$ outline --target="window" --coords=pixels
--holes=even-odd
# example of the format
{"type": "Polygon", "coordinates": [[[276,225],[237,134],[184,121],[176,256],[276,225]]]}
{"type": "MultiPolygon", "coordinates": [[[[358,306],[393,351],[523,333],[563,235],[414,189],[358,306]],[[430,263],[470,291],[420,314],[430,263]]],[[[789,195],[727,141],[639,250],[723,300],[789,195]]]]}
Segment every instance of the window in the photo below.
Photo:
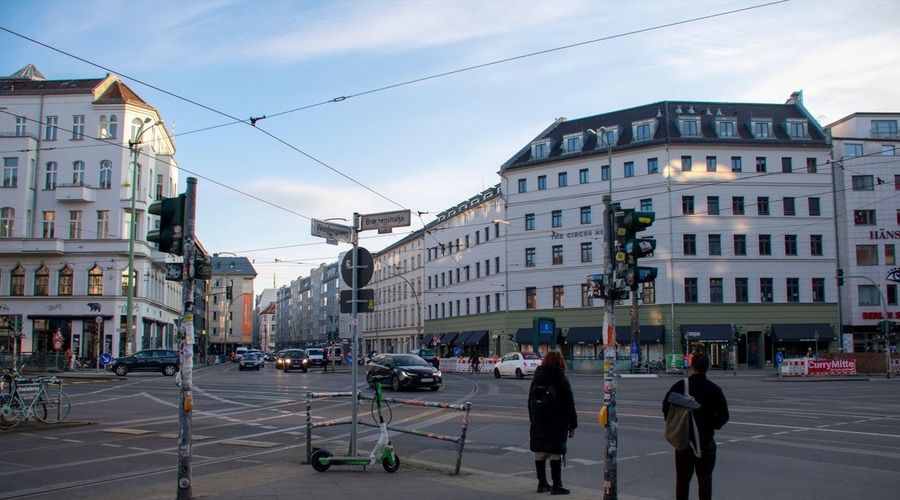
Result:
{"type": "Polygon", "coordinates": [[[721,244],[721,235],[717,234],[709,234],[708,237],[709,255],[714,256],[722,255],[721,244]]]}
{"type": "Polygon", "coordinates": [[[735,303],[749,303],[749,293],[748,278],[735,278],[735,303]]]}
{"type": "Polygon", "coordinates": [[[53,141],[57,140],[58,120],[58,116],[47,116],[45,120],[45,130],[44,141],[53,141]]]}
{"type": "Polygon", "coordinates": [[[766,157],[756,157],[756,172],[760,172],[762,173],[767,171],[766,157]]]}
{"type": "Polygon", "coordinates": [[[684,303],[698,303],[698,278],[684,278],[684,303]]]}
{"type": "Polygon", "coordinates": [[[732,172],[741,172],[742,170],[742,158],[738,156],[739,157],[731,157],[731,164],[732,172]]]}
{"type": "Polygon", "coordinates": [[[42,263],[41,267],[35,271],[34,286],[34,296],[49,296],[49,286],[50,270],[42,263]]]}
{"type": "Polygon", "coordinates": [[[74,273],[71,267],[67,265],[59,271],[58,282],[58,295],[65,296],[71,296],[73,293],[73,281],[74,273]]]}
{"type": "Polygon", "coordinates": [[[525,248],[525,263],[526,267],[535,267],[536,263],[536,248],[525,248]]]}
{"type": "Polygon", "coordinates": [[[541,159],[547,157],[548,153],[548,142],[543,142],[532,145],[532,159],[541,159]]]}
{"type": "Polygon", "coordinates": [[[477,231],[475,233],[475,243],[476,245],[480,244],[480,233],[481,232],[477,231]]]}
{"type": "Polygon", "coordinates": [[[855,225],[876,225],[876,214],[875,210],[854,210],[854,221],[855,225]]]}
{"type": "Polygon", "coordinates": [[[859,266],[878,266],[878,250],[877,245],[856,245],[856,264],[859,266]]]}
{"type": "Polygon", "coordinates": [[[792,159],[789,157],[782,157],[782,173],[792,173],[792,159]]]}
{"type": "Polygon", "coordinates": [[[581,243],[581,262],[585,263],[592,262],[592,242],[587,242],[585,243],[581,243]]]}
{"type": "Polygon", "coordinates": [[[706,164],[707,172],[716,172],[717,168],[717,158],[714,156],[707,156],[706,159],[706,164]]]}
{"type": "Polygon", "coordinates": [[[490,261],[491,260],[487,259],[484,261],[485,267],[485,276],[490,276],[491,272],[490,269],[490,261]]]}
{"type": "Polygon", "coordinates": [[[871,175],[853,175],[852,178],[852,191],[874,191],[874,177],[871,175]]]}
{"type": "Polygon", "coordinates": [[[742,234],[735,234],[733,238],[734,246],[734,256],[747,256],[747,250],[746,235],[742,234]]]}
{"type": "Polygon", "coordinates": [[[786,290],[787,302],[792,303],[800,303],[799,290],[799,278],[786,278],[786,290]]]}
{"type": "Polygon", "coordinates": [[[554,285],[552,291],[553,289],[553,308],[564,308],[564,286],[554,285]]]}
{"type": "Polygon", "coordinates": [[[624,163],[624,177],[634,177],[635,173],[634,172],[634,162],[629,161],[624,163]]]}
{"type": "Polygon", "coordinates": [[[97,264],[88,272],[88,295],[103,295],[103,270],[97,264]]]}
{"type": "Polygon", "coordinates": [[[885,258],[884,265],[895,265],[895,245],[891,244],[886,244],[884,248],[884,254],[885,258]]]}
{"type": "Polygon", "coordinates": [[[110,214],[109,210],[101,210],[97,212],[97,239],[108,239],[110,236],[110,214]]]}
{"type": "Polygon", "coordinates": [[[783,197],[783,206],[784,216],[795,216],[796,214],[795,202],[795,198],[791,197],[783,197]]]}
{"type": "Polygon", "coordinates": [[[552,265],[558,265],[563,264],[563,245],[553,245],[552,248],[552,265]]]}
{"type": "Polygon", "coordinates": [[[718,130],[718,136],[721,138],[730,138],[735,137],[735,122],[727,121],[719,121],[717,130],[718,130]]]}
{"type": "Polygon", "coordinates": [[[82,211],[70,211],[69,235],[69,239],[80,239],[82,230],[82,211]]]}
{"type": "Polygon", "coordinates": [[[656,304],[655,297],[655,282],[646,282],[641,284],[641,299],[644,304],[656,304]]]}
{"type": "Polygon", "coordinates": [[[893,145],[882,145],[881,148],[881,155],[886,156],[894,156],[896,152],[896,147],[893,145]]]}
{"type": "Polygon", "coordinates": [[[518,182],[518,193],[523,193],[527,192],[527,180],[525,179],[519,179],[518,182]]]}
{"type": "Polygon", "coordinates": [[[102,189],[110,189],[112,184],[112,166],[111,162],[107,160],[100,161],[100,180],[99,187],[102,189]]]}
{"type": "Polygon", "coordinates": [[[690,156],[682,156],[681,159],[682,171],[684,172],[691,171],[692,169],[692,157],[690,156]]]}
{"type": "Polygon", "coordinates": [[[128,275],[128,270],[127,268],[122,271],[121,277],[121,294],[127,296],[129,292],[129,288],[131,283],[135,284],[135,296],[137,296],[136,290],[136,286],[138,282],[137,277],[137,269],[132,274],[132,280],[129,284],[128,275]]]}
{"type": "Polygon", "coordinates": [[[546,175],[542,175],[537,177],[538,185],[538,190],[546,190],[547,188],[547,180],[546,175]]]}
{"type": "Polygon", "coordinates": [[[790,256],[797,256],[798,254],[797,235],[789,234],[784,235],[784,247],[785,255],[790,256]]]}
{"type": "Polygon", "coordinates": [[[652,199],[647,198],[649,199],[641,199],[640,202],[640,210],[643,211],[653,211],[653,204],[652,199]]]}
{"type": "Polygon", "coordinates": [[[808,200],[808,210],[810,216],[821,216],[820,198],[816,197],[809,197],[808,200]]]}
{"type": "Polygon", "coordinates": [[[768,122],[753,122],[754,136],[759,139],[771,138],[770,123],[768,122]]]}
{"type": "Polygon", "coordinates": [[[556,228],[562,227],[562,210],[555,210],[551,212],[551,227],[556,228]]]}
{"type": "Polygon", "coordinates": [[[823,235],[810,235],[810,256],[823,256],[823,235]]]}
{"type": "Polygon", "coordinates": [[[21,265],[17,265],[11,274],[10,289],[10,295],[15,296],[23,296],[25,288],[25,269],[21,265]]]}
{"type": "Polygon", "coordinates": [[[771,245],[771,235],[759,235],[758,240],[758,248],[760,256],[772,254],[771,245]]]}
{"type": "Polygon", "coordinates": [[[685,215],[691,215],[695,213],[694,204],[694,196],[682,196],[682,213],[685,215]]]}
{"type": "Polygon", "coordinates": [[[648,174],[655,174],[659,172],[658,159],[656,158],[651,158],[647,160],[648,172],[648,174]]]}
{"type": "Polygon", "coordinates": [[[44,211],[43,214],[42,237],[45,239],[50,239],[55,238],[55,211],[44,211]]]}
{"type": "Polygon", "coordinates": [[[604,181],[608,181],[610,178],[610,167],[607,165],[605,165],[601,167],[601,180],[604,181]]]}
{"type": "MultiPolygon", "coordinates": [[[[535,229],[535,214],[525,214],[525,230],[527,231],[535,229]]],[[[468,249],[468,235],[466,241],[466,246],[468,249]]]]}
{"type": "Polygon", "coordinates": [[[535,287],[526,287],[526,309],[537,309],[537,296],[535,287]]]}
{"type": "Polygon", "coordinates": [[[879,289],[872,285],[858,285],[859,305],[862,306],[874,306],[881,305],[880,295],[878,290],[879,289]]]}
{"type": "Polygon", "coordinates": [[[83,161],[74,161],[73,164],[73,174],[72,181],[73,185],[77,186],[81,186],[84,184],[85,164],[83,161]]]}
{"type": "Polygon", "coordinates": [[[767,303],[774,302],[774,284],[772,278],[760,278],[760,302],[767,303]]]}
{"type": "Polygon", "coordinates": [[[643,141],[652,139],[652,128],[650,124],[646,123],[635,126],[635,141],[643,141]]]}
{"type": "MultiPolygon", "coordinates": [[[[478,296],[476,298],[476,314],[480,314],[481,312],[481,298],[482,297],[478,296]]],[[[468,301],[470,299],[467,299],[467,303],[468,301]]],[[[468,308],[468,303],[467,306],[468,308]]]]}
{"type": "Polygon", "coordinates": [[[717,196],[707,196],[707,213],[710,215],[720,215],[720,210],[719,197],[717,196]]]}
{"type": "Polygon", "coordinates": [[[581,184],[585,184],[589,182],[589,169],[580,169],[579,172],[579,183],[581,184]]]}
{"type": "Polygon", "coordinates": [[[710,278],[709,282],[710,292],[710,303],[724,303],[723,278],[710,278]]]}
{"type": "Polygon", "coordinates": [[[825,278],[812,278],[812,283],[811,287],[812,295],[812,302],[816,303],[820,303],[825,302],[825,278]]]}
{"type": "Polygon", "coordinates": [[[863,156],[863,145],[854,143],[845,143],[844,148],[844,157],[858,157],[863,156]]]}
{"type": "Polygon", "coordinates": [[[683,251],[684,255],[696,255],[696,235],[692,234],[683,234],[683,251]]]}
{"type": "Polygon", "coordinates": [[[817,173],[817,162],[815,158],[808,158],[807,157],[806,162],[807,173],[817,173]]]}
{"type": "Polygon", "coordinates": [[[573,136],[565,138],[566,150],[567,153],[576,152],[580,151],[582,148],[582,138],[579,134],[579,136],[573,136]]]}
{"type": "Polygon", "coordinates": [[[9,188],[13,188],[17,187],[18,167],[18,157],[5,157],[4,159],[3,176],[2,187],[9,188]]]}
{"type": "Polygon", "coordinates": [[[757,205],[758,215],[763,216],[763,215],[767,216],[770,215],[769,210],[769,197],[757,197],[757,205]]]}
{"type": "Polygon", "coordinates": [[[72,136],[72,140],[82,140],[84,136],[85,117],[82,115],[73,115],[72,136]]]}
{"type": "Polygon", "coordinates": [[[561,187],[566,187],[568,184],[567,176],[567,172],[559,172],[558,175],[558,186],[561,187]]]}
{"type": "Polygon", "coordinates": [[[26,135],[26,127],[27,121],[25,117],[19,116],[15,116],[15,131],[14,136],[21,137],[26,135]]]}
{"type": "Polygon", "coordinates": [[[788,125],[788,129],[789,135],[792,139],[800,139],[807,138],[806,127],[806,123],[802,122],[794,121],[789,121],[788,125]]]}
{"type": "Polygon", "coordinates": [[[0,208],[0,238],[13,238],[15,233],[14,229],[15,223],[15,209],[11,207],[0,208]]]}
{"type": "Polygon", "coordinates": [[[44,190],[52,190],[56,189],[57,181],[57,177],[58,167],[56,162],[49,162],[46,164],[45,183],[44,190]]]}
{"type": "Polygon", "coordinates": [[[888,305],[896,306],[900,302],[900,298],[898,298],[898,285],[887,285],[886,289],[886,301],[888,305]]]}
{"type": "MultiPolygon", "coordinates": [[[[481,276],[481,264],[482,263],[479,262],[475,263],[476,275],[476,279],[480,278],[481,276]]],[[[452,273],[451,275],[451,282],[452,280],[452,273]]]]}
{"type": "Polygon", "coordinates": [[[895,120],[872,120],[872,125],[871,134],[872,138],[883,139],[898,139],[898,122],[895,120]]]}
{"type": "Polygon", "coordinates": [[[580,207],[580,218],[581,224],[591,224],[592,217],[591,214],[591,206],[585,207],[580,207]]]}
{"type": "Polygon", "coordinates": [[[732,215],[745,215],[744,197],[740,196],[735,196],[737,197],[732,197],[732,215]]]}
{"type": "Polygon", "coordinates": [[[699,137],[700,133],[699,120],[682,120],[682,136],[689,137],[699,137]]]}

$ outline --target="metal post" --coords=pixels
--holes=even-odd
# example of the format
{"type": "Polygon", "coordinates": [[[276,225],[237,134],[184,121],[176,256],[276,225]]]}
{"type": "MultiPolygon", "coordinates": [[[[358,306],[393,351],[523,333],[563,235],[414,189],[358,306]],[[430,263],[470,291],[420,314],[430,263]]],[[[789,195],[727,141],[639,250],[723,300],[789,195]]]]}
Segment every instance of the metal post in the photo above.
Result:
{"type": "Polygon", "coordinates": [[[176,498],[180,500],[188,500],[192,498],[192,412],[193,408],[192,393],[193,350],[194,344],[193,285],[195,246],[194,236],[195,232],[196,195],[197,179],[190,176],[187,180],[187,187],[185,199],[183,261],[182,266],[184,311],[181,322],[181,332],[179,345],[180,363],[180,371],[178,375],[178,383],[181,389],[181,404],[179,408],[178,456],[178,481],[176,498]]]}
{"type": "MultiPolygon", "coordinates": [[[[607,297],[604,308],[604,330],[605,334],[604,363],[604,404],[607,414],[607,421],[605,426],[606,448],[604,471],[604,500],[613,500],[617,499],[617,424],[615,367],[616,361],[615,336],[615,322],[614,307],[615,303],[614,262],[614,211],[611,195],[604,195],[602,199],[605,207],[604,230],[604,242],[607,248],[605,260],[607,283],[607,297]]],[[[612,174],[610,162],[610,179],[612,174]]]]}
{"type": "MultiPolygon", "coordinates": [[[[359,237],[358,239],[360,213],[355,212],[353,216],[352,229],[353,258],[352,259],[352,297],[351,322],[353,350],[358,349],[359,341],[358,310],[358,291],[359,285],[358,281],[359,257],[359,237]]],[[[350,456],[356,456],[357,452],[358,422],[358,363],[355,362],[351,364],[352,380],[352,394],[351,417],[350,456]]]]}

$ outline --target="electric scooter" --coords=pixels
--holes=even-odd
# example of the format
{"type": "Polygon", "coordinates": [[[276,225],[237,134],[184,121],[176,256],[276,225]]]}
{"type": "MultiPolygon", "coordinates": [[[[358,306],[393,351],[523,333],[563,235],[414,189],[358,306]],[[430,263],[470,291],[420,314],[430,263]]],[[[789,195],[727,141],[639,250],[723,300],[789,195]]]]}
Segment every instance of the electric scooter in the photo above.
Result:
{"type": "Polygon", "coordinates": [[[381,382],[375,382],[375,404],[380,430],[380,437],[371,453],[368,457],[360,456],[334,456],[331,451],[323,448],[317,449],[310,456],[311,465],[316,471],[323,472],[327,471],[331,465],[356,465],[369,466],[374,465],[380,461],[385,471],[392,473],[397,471],[400,467],[400,459],[395,453],[387,431],[387,425],[383,418],[381,406],[383,400],[381,382]]]}

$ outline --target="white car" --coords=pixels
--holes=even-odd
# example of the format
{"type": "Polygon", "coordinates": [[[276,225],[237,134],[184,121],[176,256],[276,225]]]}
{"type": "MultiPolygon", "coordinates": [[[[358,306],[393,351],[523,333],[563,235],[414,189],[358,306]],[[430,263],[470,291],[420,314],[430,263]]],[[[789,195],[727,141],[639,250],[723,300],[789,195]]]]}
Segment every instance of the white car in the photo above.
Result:
{"type": "Polygon", "coordinates": [[[527,375],[533,375],[536,369],[540,365],[541,361],[540,356],[532,352],[512,352],[503,356],[495,365],[493,372],[496,378],[503,376],[514,376],[520,379],[527,375]]]}

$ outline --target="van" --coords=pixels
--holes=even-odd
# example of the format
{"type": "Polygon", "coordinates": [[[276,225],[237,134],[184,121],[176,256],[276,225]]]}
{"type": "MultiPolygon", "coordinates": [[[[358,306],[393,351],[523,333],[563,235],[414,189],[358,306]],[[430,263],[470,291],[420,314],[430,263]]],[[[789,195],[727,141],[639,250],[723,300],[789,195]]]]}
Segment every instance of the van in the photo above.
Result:
{"type": "Polygon", "coordinates": [[[247,347],[240,346],[235,349],[235,355],[233,359],[235,362],[239,362],[243,356],[243,355],[247,353],[248,349],[247,347]]]}
{"type": "Polygon", "coordinates": [[[342,364],[343,360],[342,346],[337,346],[333,347],[329,346],[326,350],[328,354],[328,362],[331,363],[333,358],[335,364],[342,364]]]}
{"type": "Polygon", "coordinates": [[[324,366],[324,350],[321,348],[307,348],[306,351],[307,356],[309,359],[309,366],[324,366]]]}

